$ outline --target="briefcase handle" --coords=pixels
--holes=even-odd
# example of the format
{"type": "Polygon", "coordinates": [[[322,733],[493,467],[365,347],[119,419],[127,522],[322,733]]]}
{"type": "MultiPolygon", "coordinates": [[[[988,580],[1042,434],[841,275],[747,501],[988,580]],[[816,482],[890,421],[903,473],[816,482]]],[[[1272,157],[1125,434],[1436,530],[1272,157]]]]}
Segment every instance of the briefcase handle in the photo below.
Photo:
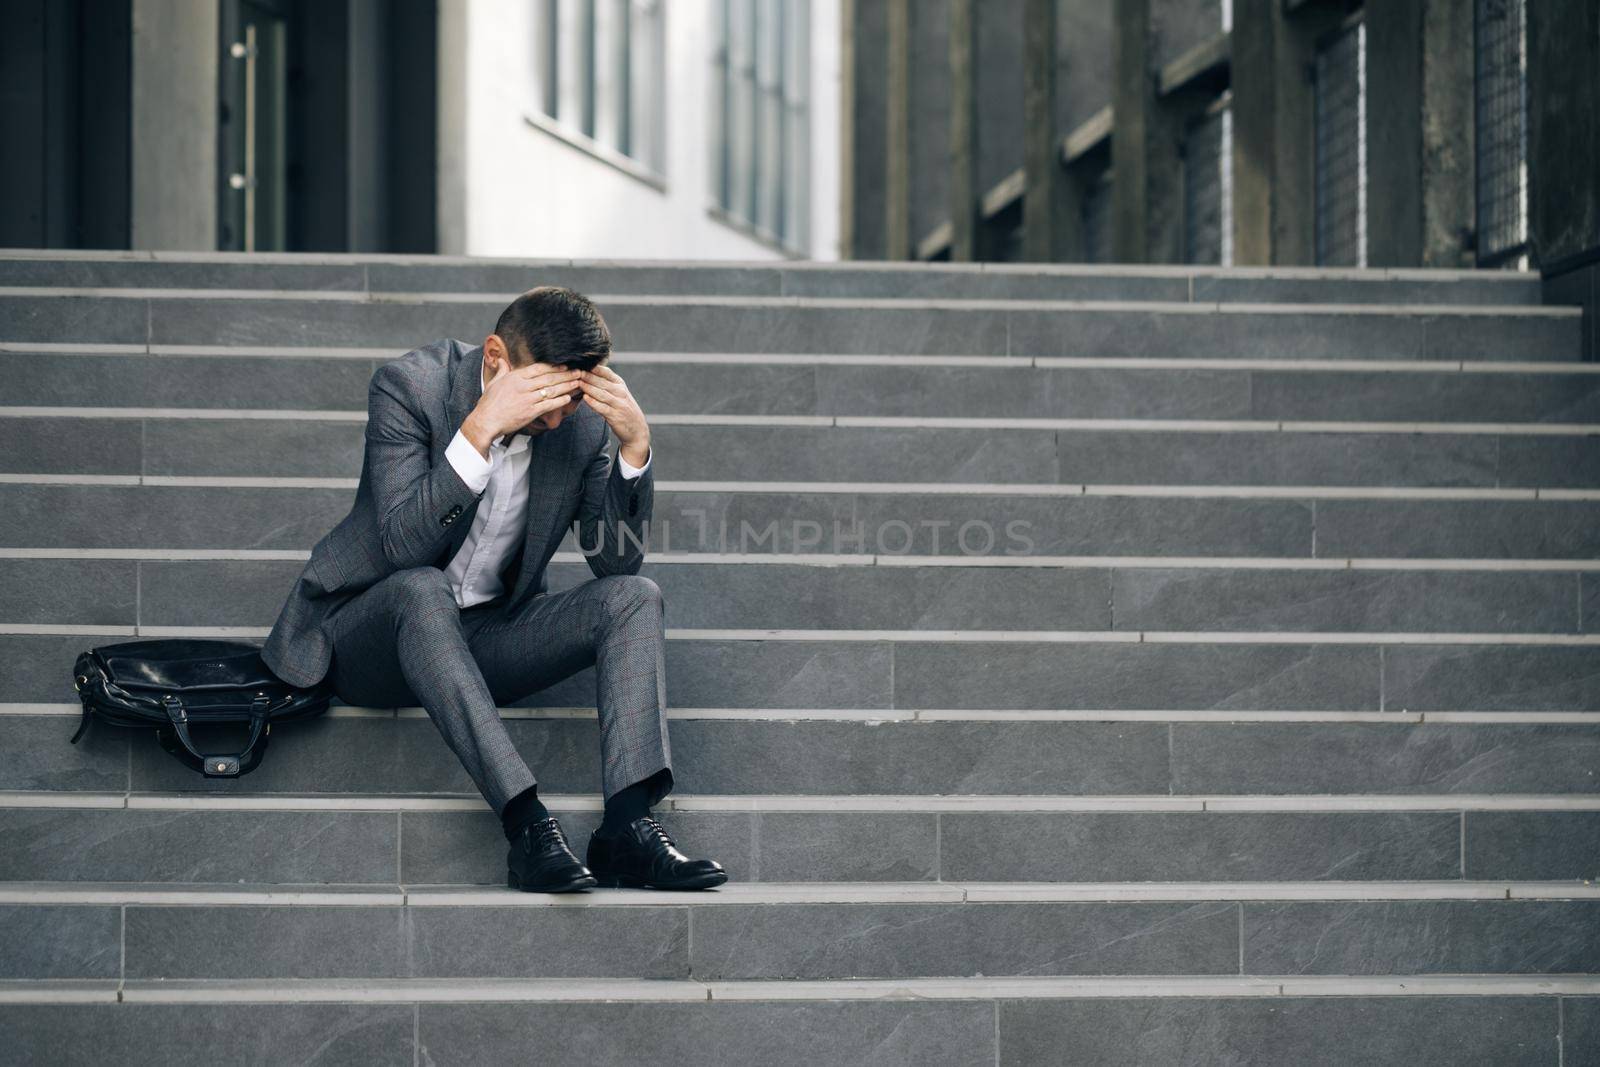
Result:
{"type": "Polygon", "coordinates": [[[209,778],[237,777],[255,768],[265,753],[270,733],[270,723],[267,717],[270,701],[265,695],[258,695],[253,701],[249,712],[251,721],[250,733],[244,748],[235,754],[202,752],[195,743],[190,731],[187,713],[180,699],[172,694],[162,694],[161,701],[170,721],[158,730],[158,739],[164,749],[209,778]]]}

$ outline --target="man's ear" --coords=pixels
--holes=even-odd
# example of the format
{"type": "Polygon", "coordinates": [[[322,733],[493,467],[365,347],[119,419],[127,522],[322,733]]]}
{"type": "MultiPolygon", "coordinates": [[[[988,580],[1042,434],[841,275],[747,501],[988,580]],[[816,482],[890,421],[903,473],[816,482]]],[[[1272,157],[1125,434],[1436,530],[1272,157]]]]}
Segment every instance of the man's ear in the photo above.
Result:
{"type": "Polygon", "coordinates": [[[492,333],[484,340],[484,353],[485,361],[491,363],[497,360],[500,365],[500,373],[510,369],[513,365],[508,349],[503,339],[497,334],[492,333]]]}

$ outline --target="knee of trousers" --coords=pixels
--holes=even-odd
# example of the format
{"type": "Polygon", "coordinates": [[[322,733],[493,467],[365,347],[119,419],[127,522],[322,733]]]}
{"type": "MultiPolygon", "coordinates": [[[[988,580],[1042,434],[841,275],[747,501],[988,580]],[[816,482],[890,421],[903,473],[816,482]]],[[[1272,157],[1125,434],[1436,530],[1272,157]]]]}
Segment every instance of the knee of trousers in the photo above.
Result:
{"type": "Polygon", "coordinates": [[[639,575],[612,575],[597,579],[605,588],[600,602],[602,618],[606,623],[642,610],[650,611],[659,615],[664,609],[664,600],[662,592],[657,583],[650,578],[639,575]]]}
{"type": "Polygon", "coordinates": [[[387,576],[386,581],[402,586],[408,591],[420,595],[433,595],[440,591],[451,592],[450,582],[441,568],[427,565],[400,569],[387,576]]]}
{"type": "Polygon", "coordinates": [[[453,590],[449,580],[441,569],[431,566],[421,566],[398,570],[383,580],[398,587],[397,606],[401,614],[423,615],[423,609],[445,605],[456,606],[453,590]]]}

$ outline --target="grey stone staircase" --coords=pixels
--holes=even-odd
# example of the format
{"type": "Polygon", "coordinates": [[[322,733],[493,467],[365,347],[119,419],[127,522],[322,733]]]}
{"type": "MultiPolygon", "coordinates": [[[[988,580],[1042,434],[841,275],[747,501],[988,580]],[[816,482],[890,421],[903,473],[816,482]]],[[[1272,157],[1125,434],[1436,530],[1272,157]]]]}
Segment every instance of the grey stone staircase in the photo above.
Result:
{"type": "MultiPolygon", "coordinates": [[[[1578,309],[1540,305],[1536,279],[1501,273],[851,264],[659,263],[5,251],[0,270],[0,1058],[20,1063],[1283,1064],[1580,1064],[1600,1055],[1600,365],[1580,362],[1578,309]],[[96,724],[77,747],[70,663],[82,648],[140,636],[264,637],[311,544],[347,511],[361,464],[365,387],[375,366],[440,335],[480,340],[513,293],[542,282],[572,285],[597,299],[617,339],[615,360],[653,421],[658,485],[650,574],[666,593],[675,792],[658,815],[688,852],[722,860],[730,882],[696,895],[613,889],[562,897],[506,891],[499,826],[421,708],[346,708],[278,730],[263,767],[237,782],[201,781],[143,735],[96,724]]],[[[601,814],[593,681],[587,672],[502,710],[551,807],[580,842],[601,814]]],[[[570,540],[551,569],[557,589],[589,576],[570,540]]]]}

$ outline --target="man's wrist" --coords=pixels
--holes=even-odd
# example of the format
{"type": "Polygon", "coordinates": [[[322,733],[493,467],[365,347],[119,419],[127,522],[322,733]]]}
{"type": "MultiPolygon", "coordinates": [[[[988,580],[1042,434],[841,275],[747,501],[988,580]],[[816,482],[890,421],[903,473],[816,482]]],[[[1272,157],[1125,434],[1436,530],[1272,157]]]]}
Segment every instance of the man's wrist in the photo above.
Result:
{"type": "Polygon", "coordinates": [[[643,468],[650,456],[650,445],[647,437],[642,441],[631,442],[620,447],[619,453],[633,468],[643,468]]]}
{"type": "Polygon", "coordinates": [[[474,408],[463,422],[460,429],[464,436],[469,440],[484,459],[488,459],[490,444],[498,435],[485,426],[474,408]]]}

